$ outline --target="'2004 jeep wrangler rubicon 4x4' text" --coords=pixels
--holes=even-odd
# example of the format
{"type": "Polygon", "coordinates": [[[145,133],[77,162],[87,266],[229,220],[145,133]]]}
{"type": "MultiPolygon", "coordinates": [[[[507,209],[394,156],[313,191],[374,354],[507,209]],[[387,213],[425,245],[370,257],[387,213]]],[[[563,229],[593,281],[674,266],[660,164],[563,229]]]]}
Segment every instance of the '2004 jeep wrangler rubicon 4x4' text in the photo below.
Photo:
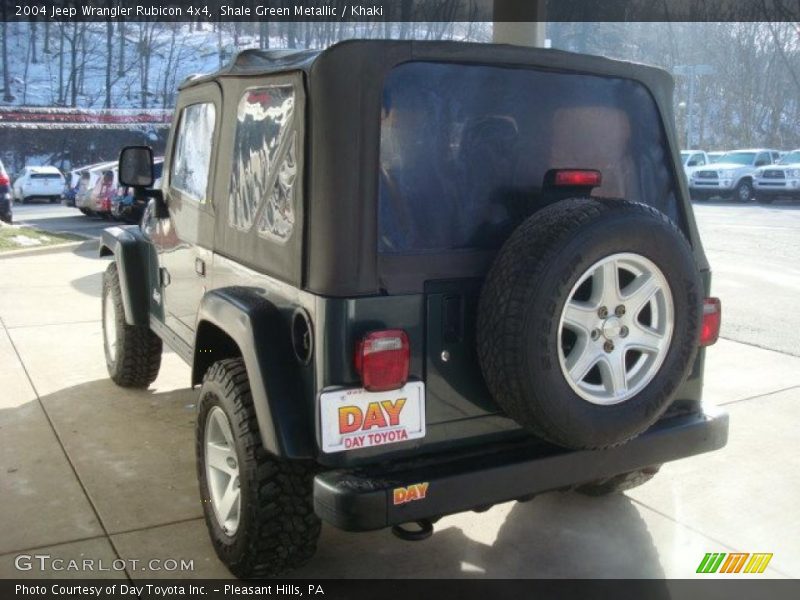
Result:
{"type": "Polygon", "coordinates": [[[406,539],[426,537],[438,517],[564,488],[599,494],[626,489],[648,480],[663,463],[723,447],[727,438],[727,415],[701,404],[704,346],[716,341],[720,302],[708,297],[710,276],[683,180],[671,109],[672,79],[659,69],[557,51],[481,44],[397,41],[349,41],[321,51],[245,51],[217,74],[191,78],[182,84],[159,191],[153,189],[151,149],[128,146],[120,155],[120,180],[151,199],[141,225],[106,229],[100,254],[114,257],[103,279],[104,348],[110,375],[120,386],[147,387],[157,376],[164,341],[191,365],[191,385],[200,385],[196,432],[197,473],[205,517],[216,552],[235,575],[246,577],[277,574],[307,562],[315,551],[322,521],[346,530],[363,531],[389,527],[406,539]]]}

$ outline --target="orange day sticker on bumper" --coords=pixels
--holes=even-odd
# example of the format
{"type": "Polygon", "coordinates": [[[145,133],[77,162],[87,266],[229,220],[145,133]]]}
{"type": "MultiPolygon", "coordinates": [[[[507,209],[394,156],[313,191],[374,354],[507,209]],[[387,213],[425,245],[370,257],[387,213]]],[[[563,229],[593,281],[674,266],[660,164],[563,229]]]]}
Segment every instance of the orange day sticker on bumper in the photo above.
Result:
{"type": "Polygon", "coordinates": [[[423,483],[413,484],[406,487],[398,487],[393,490],[393,505],[399,505],[414,501],[425,499],[428,492],[429,482],[421,482],[423,483]]]}

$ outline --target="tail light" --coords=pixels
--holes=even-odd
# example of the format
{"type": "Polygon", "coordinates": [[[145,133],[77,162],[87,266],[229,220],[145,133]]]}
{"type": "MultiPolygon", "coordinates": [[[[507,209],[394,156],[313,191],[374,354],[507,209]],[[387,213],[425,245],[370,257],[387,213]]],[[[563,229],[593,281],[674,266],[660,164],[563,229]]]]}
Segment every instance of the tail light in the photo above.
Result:
{"type": "Polygon", "coordinates": [[[2,173],[0,173],[0,185],[8,185],[10,184],[10,180],[8,176],[2,173]]]}
{"type": "Polygon", "coordinates": [[[597,187],[601,185],[602,181],[602,176],[601,172],[596,170],[576,169],[563,169],[554,171],[552,177],[552,185],[559,187],[597,187]]]}
{"type": "Polygon", "coordinates": [[[369,332],[357,345],[355,357],[355,368],[361,377],[363,387],[369,391],[385,391],[402,387],[408,379],[410,358],[410,349],[408,337],[404,330],[397,329],[369,332]]]}
{"type": "Polygon", "coordinates": [[[703,307],[703,314],[701,331],[699,345],[703,347],[712,345],[718,340],[721,323],[721,303],[719,298],[704,298],[703,307]]]}

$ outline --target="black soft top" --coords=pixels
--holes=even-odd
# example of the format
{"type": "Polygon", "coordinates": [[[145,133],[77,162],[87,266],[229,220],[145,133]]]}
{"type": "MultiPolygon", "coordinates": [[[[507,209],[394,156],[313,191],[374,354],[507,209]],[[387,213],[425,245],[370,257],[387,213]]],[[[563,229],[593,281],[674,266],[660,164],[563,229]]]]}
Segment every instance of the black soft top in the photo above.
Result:
{"type": "MultiPolygon", "coordinates": [[[[478,43],[381,40],[349,40],[322,50],[246,50],[238,54],[228,66],[211,75],[190,77],[180,87],[185,90],[201,83],[228,78],[256,78],[281,73],[302,73],[307,98],[305,131],[299,133],[305,141],[305,214],[303,287],[313,292],[333,296],[349,296],[380,293],[387,271],[377,252],[377,204],[379,169],[380,116],[385,77],[393,68],[403,63],[414,61],[488,65],[615,77],[639,81],[652,96],[660,114],[673,159],[675,173],[680,173],[681,165],[672,112],[673,79],[666,71],[648,66],[558,50],[478,43]]],[[[690,209],[684,211],[691,240],[696,240],[696,233],[690,209]]],[[[680,183],[684,205],[688,208],[688,191],[680,178],[680,183]]],[[[472,271],[471,263],[458,270],[472,271]]]]}

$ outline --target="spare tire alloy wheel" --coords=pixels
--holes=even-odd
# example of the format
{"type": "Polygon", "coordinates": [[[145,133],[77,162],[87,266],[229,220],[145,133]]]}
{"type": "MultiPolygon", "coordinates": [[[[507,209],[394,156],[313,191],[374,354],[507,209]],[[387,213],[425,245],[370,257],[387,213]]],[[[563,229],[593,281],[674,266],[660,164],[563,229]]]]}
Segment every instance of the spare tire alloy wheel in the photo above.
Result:
{"type": "Polygon", "coordinates": [[[670,288],[663,273],[652,261],[641,255],[630,253],[618,253],[602,259],[589,268],[572,288],[562,311],[559,327],[560,338],[559,361],[564,376],[576,394],[592,404],[607,405],[623,402],[634,396],[651,381],[663,363],[672,337],[674,307],[670,288]]]}
{"type": "Polygon", "coordinates": [[[540,438],[563,447],[581,449],[605,448],[626,442],[650,428],[668,408],[691,369],[698,350],[704,288],[691,246],[683,234],[668,217],[651,206],[617,199],[574,198],[557,202],[534,213],[516,229],[501,249],[484,283],[478,310],[477,344],[480,367],[491,395],[506,415],[540,438]]]}

